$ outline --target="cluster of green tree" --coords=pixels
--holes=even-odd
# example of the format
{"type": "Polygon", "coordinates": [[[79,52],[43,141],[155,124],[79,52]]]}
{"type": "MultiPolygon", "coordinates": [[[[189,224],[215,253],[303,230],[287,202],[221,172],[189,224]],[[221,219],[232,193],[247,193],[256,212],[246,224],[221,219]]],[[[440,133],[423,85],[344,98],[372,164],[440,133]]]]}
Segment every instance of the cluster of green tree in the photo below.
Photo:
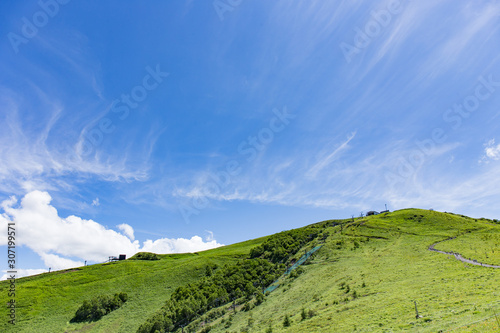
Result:
{"type": "Polygon", "coordinates": [[[100,295],[89,300],[85,300],[81,306],[77,310],[74,317],[71,320],[71,322],[79,322],[90,321],[88,322],[99,320],[100,318],[114,310],[118,309],[123,303],[127,301],[128,297],[126,293],[122,292],[120,293],[116,293],[114,296],[110,295],[100,295]]]}
{"type": "Polygon", "coordinates": [[[228,303],[242,297],[249,299],[256,295],[257,301],[262,301],[262,290],[282,274],[286,268],[282,265],[275,265],[264,259],[246,259],[231,265],[227,265],[215,270],[207,269],[207,276],[196,282],[177,288],[165,305],[138,329],[138,333],[170,332],[188,324],[197,317],[212,309],[228,303]]]}
{"type": "Polygon", "coordinates": [[[249,300],[255,296],[254,304],[247,303],[244,310],[260,304],[264,299],[263,290],[284,273],[286,268],[284,264],[289,258],[297,253],[304,245],[318,237],[323,225],[315,225],[305,229],[285,231],[271,236],[261,245],[250,250],[250,258],[220,268],[213,264],[207,265],[204,278],[195,283],[180,287],[174,292],[163,307],[138,328],[138,333],[171,332],[187,325],[210,310],[242,298],[249,300]]]}
{"type": "Polygon", "coordinates": [[[128,260],[160,260],[160,258],[157,254],[149,252],[138,252],[132,257],[128,260]]]}
{"type": "Polygon", "coordinates": [[[285,262],[288,258],[296,253],[307,243],[318,237],[319,231],[318,227],[312,225],[311,227],[302,229],[285,231],[274,235],[268,239],[261,245],[251,249],[250,254],[250,258],[260,258],[267,259],[274,263],[285,262]]]}

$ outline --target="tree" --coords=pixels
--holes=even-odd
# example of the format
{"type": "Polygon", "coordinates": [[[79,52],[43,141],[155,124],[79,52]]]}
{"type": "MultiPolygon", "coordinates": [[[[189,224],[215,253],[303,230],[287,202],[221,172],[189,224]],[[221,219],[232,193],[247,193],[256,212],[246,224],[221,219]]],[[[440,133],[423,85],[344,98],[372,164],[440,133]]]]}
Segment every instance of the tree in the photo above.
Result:
{"type": "Polygon", "coordinates": [[[283,322],[283,326],[285,327],[289,327],[291,324],[291,322],[288,315],[286,314],[283,322]]]}
{"type": "Polygon", "coordinates": [[[264,300],[264,294],[260,291],[259,290],[256,296],[256,305],[260,305],[264,300]]]}

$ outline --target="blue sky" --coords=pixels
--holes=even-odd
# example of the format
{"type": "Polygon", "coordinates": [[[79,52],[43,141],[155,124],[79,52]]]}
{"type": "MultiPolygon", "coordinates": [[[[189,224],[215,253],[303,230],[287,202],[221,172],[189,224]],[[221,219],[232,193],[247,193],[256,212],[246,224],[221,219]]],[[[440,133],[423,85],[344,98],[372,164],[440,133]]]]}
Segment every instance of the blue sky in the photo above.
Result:
{"type": "MultiPolygon", "coordinates": [[[[374,209],[420,207],[490,218],[500,217],[500,132],[500,3],[493,1],[458,2],[454,1],[155,1],[145,2],[43,0],[1,3],[0,87],[0,224],[15,223],[18,232],[17,267],[24,274],[102,261],[108,256],[145,250],[164,252],[196,251],[253,238],[331,218],[344,218],[374,209]]],[[[5,249],[8,237],[3,234],[0,244],[5,249]]]]}

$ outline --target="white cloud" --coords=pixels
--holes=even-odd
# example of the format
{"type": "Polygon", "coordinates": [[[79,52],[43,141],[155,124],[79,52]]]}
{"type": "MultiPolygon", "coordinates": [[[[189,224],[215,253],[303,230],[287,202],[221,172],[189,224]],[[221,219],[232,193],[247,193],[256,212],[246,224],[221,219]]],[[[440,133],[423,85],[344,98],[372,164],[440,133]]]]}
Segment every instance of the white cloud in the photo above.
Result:
{"type": "Polygon", "coordinates": [[[163,238],[155,240],[146,240],[141,248],[139,241],[134,239],[134,230],[130,225],[124,224],[117,226],[125,235],[107,228],[92,220],[85,220],[75,216],[63,218],[59,216],[56,208],[50,205],[51,197],[47,192],[34,191],[25,195],[19,205],[16,199],[12,197],[0,203],[4,211],[0,216],[0,226],[3,235],[0,240],[0,245],[6,245],[7,222],[15,222],[16,228],[18,232],[17,245],[28,247],[38,254],[47,266],[55,270],[79,266],[83,265],[83,260],[98,262],[103,262],[113,255],[125,254],[129,257],[140,251],[148,251],[162,254],[171,253],[196,252],[222,246],[215,240],[204,242],[200,236],[194,236],[190,239],[180,238],[176,239],[163,238]]]}
{"type": "Polygon", "coordinates": [[[0,86],[0,102],[4,108],[0,114],[0,191],[7,193],[24,193],[36,190],[53,191],[57,189],[68,189],[74,186],[74,177],[64,180],[64,176],[70,173],[77,177],[92,175],[106,181],[145,181],[148,177],[148,162],[149,156],[145,156],[140,165],[132,166],[130,160],[126,157],[110,158],[96,152],[95,156],[86,157],[76,153],[76,147],[52,143],[51,138],[61,137],[60,120],[65,111],[65,106],[59,102],[53,102],[54,98],[46,94],[36,86],[31,86],[37,98],[37,113],[46,115],[40,122],[40,126],[33,127],[26,121],[21,114],[27,106],[27,96],[0,86]]]}
{"type": "Polygon", "coordinates": [[[217,247],[222,246],[219,244],[215,240],[204,242],[202,238],[198,236],[194,236],[190,239],[186,239],[182,238],[174,239],[163,238],[154,241],[150,240],[145,241],[143,246],[142,251],[160,253],[175,253],[196,252],[206,250],[217,247]]]}
{"type": "Polygon", "coordinates": [[[98,206],[100,205],[99,198],[97,198],[92,201],[92,206],[98,206]]]}
{"type": "MultiPolygon", "coordinates": [[[[19,278],[27,276],[35,275],[43,273],[49,271],[46,269],[17,269],[16,279],[19,278]]],[[[11,274],[8,274],[6,270],[2,270],[2,272],[5,274],[0,277],[0,280],[5,280],[10,277],[11,274]]]]}
{"type": "Polygon", "coordinates": [[[331,153],[326,156],[321,158],[308,172],[306,175],[310,177],[316,177],[317,174],[326,167],[330,164],[339,156],[336,155],[338,155],[349,147],[348,145],[351,140],[355,137],[356,133],[356,131],[355,131],[350,134],[346,140],[336,147],[336,149],[331,153]]]}
{"type": "Polygon", "coordinates": [[[483,160],[489,159],[496,160],[500,160],[500,144],[496,145],[495,144],[495,140],[493,139],[486,144],[485,145],[485,154],[483,158],[483,160]]]}
{"type": "Polygon", "coordinates": [[[135,240],[134,231],[132,227],[130,225],[126,224],[121,224],[116,227],[123,232],[131,241],[135,240]]]}
{"type": "MultiPolygon", "coordinates": [[[[470,2],[466,2],[461,6],[455,6],[460,12],[450,16],[450,20],[455,17],[460,18],[461,24],[456,29],[452,30],[453,35],[449,35],[448,39],[439,45],[433,48],[430,56],[424,66],[419,72],[429,75],[427,79],[433,78],[439,74],[443,73],[451,68],[456,67],[458,62],[463,71],[467,65],[475,63],[474,57],[471,57],[471,50],[478,52],[480,48],[475,48],[470,44],[479,42],[485,43],[489,37],[489,31],[496,25],[498,14],[500,8],[498,4],[481,5],[470,2]],[[462,57],[465,55],[474,62],[469,63],[462,57]]],[[[443,21],[446,25],[450,26],[450,21],[443,21]]],[[[444,30],[443,35],[448,34],[444,30]]],[[[425,14],[420,17],[426,17],[425,14]]]]}
{"type": "Polygon", "coordinates": [[[57,255],[53,254],[42,253],[40,256],[44,263],[47,267],[51,268],[51,271],[64,269],[74,267],[83,266],[84,264],[83,262],[79,261],[74,261],[70,259],[67,259],[57,255]]]}

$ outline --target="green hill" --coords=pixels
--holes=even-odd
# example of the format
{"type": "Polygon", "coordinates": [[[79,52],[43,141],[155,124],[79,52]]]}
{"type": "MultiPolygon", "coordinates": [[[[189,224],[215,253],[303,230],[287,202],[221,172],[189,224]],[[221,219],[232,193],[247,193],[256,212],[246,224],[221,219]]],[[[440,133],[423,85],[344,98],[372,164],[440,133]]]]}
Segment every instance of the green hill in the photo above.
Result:
{"type": "MultiPolygon", "coordinates": [[[[462,262],[452,256],[428,250],[433,243],[437,250],[459,253],[464,257],[500,267],[500,224],[486,219],[475,219],[454,214],[415,209],[406,209],[363,218],[325,221],[291,231],[194,254],[158,255],[159,260],[131,260],[83,267],[19,279],[17,283],[17,324],[13,328],[4,317],[0,325],[1,332],[134,332],[159,318],[188,319],[178,322],[185,326],[183,331],[224,332],[376,332],[408,331],[413,332],[498,332],[500,328],[500,270],[462,262]],[[94,322],[74,323],[70,321],[84,301],[99,295],[111,295],[126,292],[129,298],[122,306],[94,322]],[[322,246],[302,266],[288,274],[281,274],[314,246],[322,246]],[[262,297],[261,290],[278,276],[277,288],[262,297]],[[416,319],[415,300],[421,317],[416,319]],[[218,298],[210,299],[211,292],[218,293],[218,298]],[[285,327],[285,315],[290,326],[285,327]],[[206,297],[200,294],[209,290],[206,297]]],[[[8,283],[3,280],[0,284],[0,301],[7,304],[8,283]]],[[[143,253],[142,259],[157,259],[143,253]]]]}

